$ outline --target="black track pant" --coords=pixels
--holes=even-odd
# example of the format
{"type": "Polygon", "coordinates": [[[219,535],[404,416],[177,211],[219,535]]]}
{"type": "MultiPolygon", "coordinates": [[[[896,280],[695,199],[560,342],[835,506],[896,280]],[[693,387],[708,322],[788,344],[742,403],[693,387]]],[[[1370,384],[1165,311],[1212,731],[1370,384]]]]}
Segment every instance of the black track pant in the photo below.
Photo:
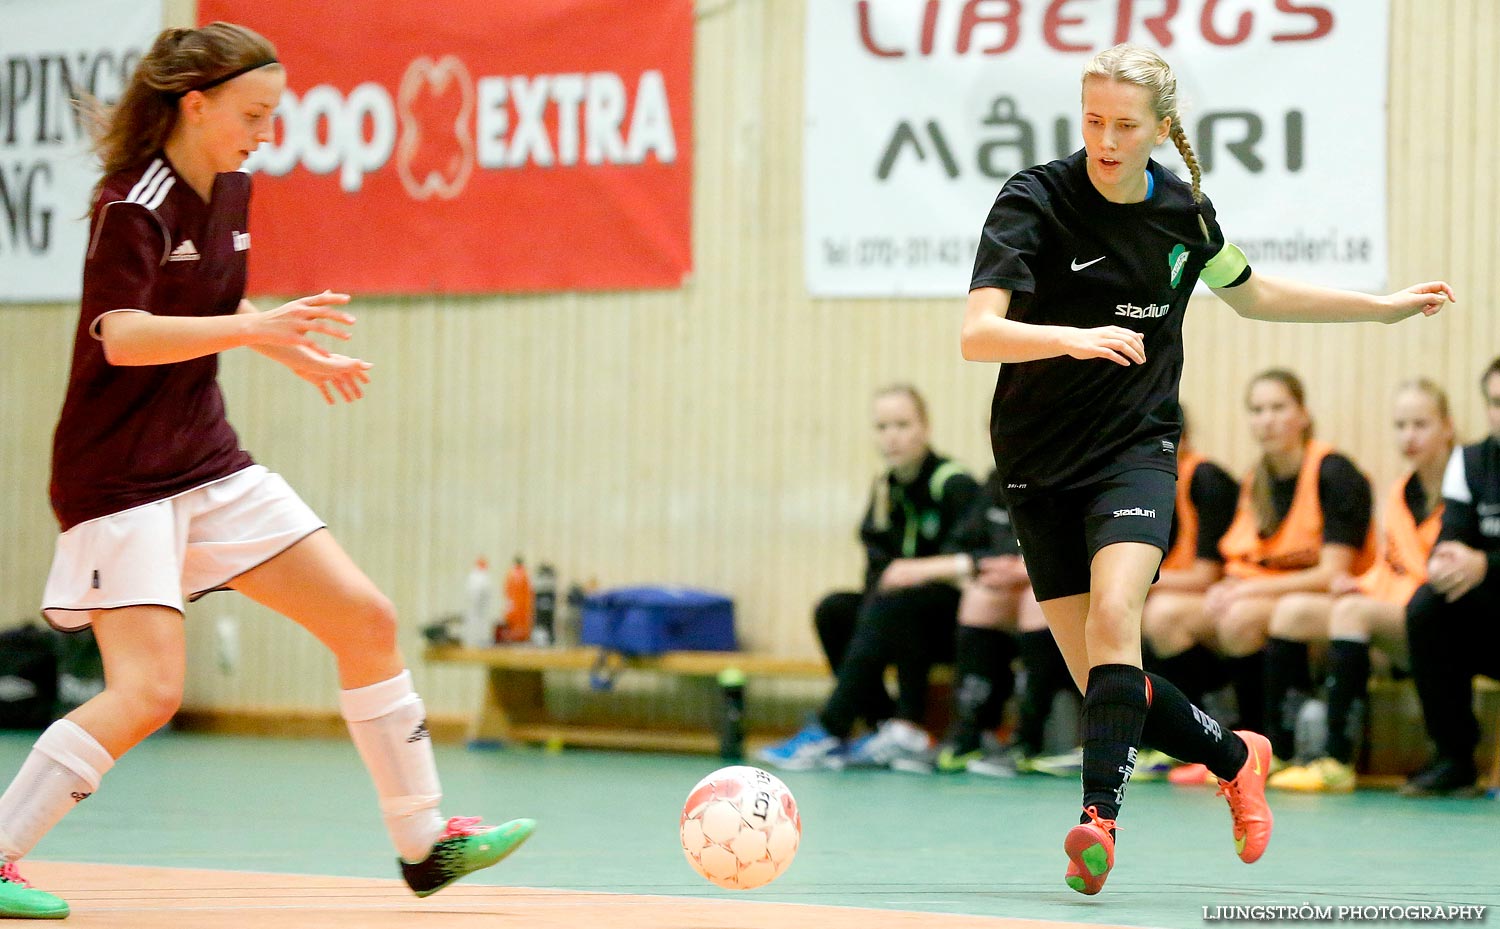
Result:
{"type": "Polygon", "coordinates": [[[1470,763],[1479,739],[1479,727],[1473,712],[1472,676],[1479,673],[1492,677],[1500,676],[1500,579],[1489,577],[1478,587],[1451,604],[1427,585],[1420,587],[1407,604],[1406,621],[1411,668],[1428,731],[1441,757],[1470,763]]]}
{"type": "MultiPolygon", "coordinates": [[[[899,689],[894,716],[918,723],[925,717],[929,672],[933,664],[951,660],[960,591],[951,585],[936,583],[871,595],[861,603],[852,633],[836,663],[828,638],[823,641],[836,674],[836,686],[821,715],[821,722],[832,735],[847,737],[859,717],[870,719],[885,692],[884,676],[887,666],[896,666],[899,689]]],[[[819,620],[820,638],[825,623],[819,620]]]]}

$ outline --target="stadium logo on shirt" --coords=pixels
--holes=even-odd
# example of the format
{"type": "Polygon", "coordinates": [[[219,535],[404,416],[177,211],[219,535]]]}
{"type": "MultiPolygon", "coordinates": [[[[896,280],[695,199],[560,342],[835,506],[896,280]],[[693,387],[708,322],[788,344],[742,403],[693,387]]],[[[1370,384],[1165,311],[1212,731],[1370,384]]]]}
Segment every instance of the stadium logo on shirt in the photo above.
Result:
{"type": "Polygon", "coordinates": [[[200,260],[200,254],[191,239],[187,239],[182,242],[172,250],[168,258],[168,262],[193,261],[200,260]]]}
{"type": "Polygon", "coordinates": [[[1159,318],[1168,314],[1171,308],[1170,304],[1159,304],[1153,303],[1143,306],[1128,303],[1116,305],[1116,316],[1138,319],[1150,319],[1159,318]]]}
{"type": "Polygon", "coordinates": [[[1130,516],[1135,516],[1151,518],[1156,518],[1156,510],[1153,508],[1149,509],[1138,507],[1132,507],[1130,508],[1120,509],[1114,510],[1112,516],[1115,518],[1130,516]]]}
{"type": "Polygon", "coordinates": [[[247,232],[238,232],[236,231],[232,233],[232,239],[234,251],[240,252],[249,250],[251,243],[251,235],[247,232]]]}
{"type": "Polygon", "coordinates": [[[1175,289],[1179,284],[1190,254],[1183,244],[1177,244],[1168,256],[1168,262],[1171,273],[1170,286],[1175,289]]]}

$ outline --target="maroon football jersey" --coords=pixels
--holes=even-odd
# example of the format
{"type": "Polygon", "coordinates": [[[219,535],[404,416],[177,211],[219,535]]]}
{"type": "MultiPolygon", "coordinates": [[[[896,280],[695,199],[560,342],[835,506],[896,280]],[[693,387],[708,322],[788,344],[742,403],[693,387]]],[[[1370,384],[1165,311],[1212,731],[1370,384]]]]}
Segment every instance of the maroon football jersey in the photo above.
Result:
{"type": "Polygon", "coordinates": [[[106,362],[97,326],[100,317],[113,310],[134,309],[157,315],[202,316],[234,314],[244,294],[250,238],[247,228],[250,178],[241,172],[218,174],[208,204],[173,170],[163,153],[147,164],[106,177],[94,204],[69,384],[54,438],[50,501],[64,531],[83,521],[160,500],[230,474],[254,463],[226,419],[216,354],[167,365],[116,366],[106,362]]]}

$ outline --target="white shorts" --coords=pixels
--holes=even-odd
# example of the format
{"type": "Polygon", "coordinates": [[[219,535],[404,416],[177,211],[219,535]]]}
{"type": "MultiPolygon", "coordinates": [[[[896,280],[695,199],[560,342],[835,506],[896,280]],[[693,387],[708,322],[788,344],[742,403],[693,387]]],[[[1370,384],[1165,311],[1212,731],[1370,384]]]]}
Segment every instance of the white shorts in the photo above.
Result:
{"type": "Polygon", "coordinates": [[[90,624],[90,611],[140,605],[161,605],[183,612],[185,603],[225,586],[236,577],[264,563],[325,525],[281,477],[258,464],[169,498],[80,523],[59,536],[42,603],[42,613],[54,627],[69,632],[90,624]]]}

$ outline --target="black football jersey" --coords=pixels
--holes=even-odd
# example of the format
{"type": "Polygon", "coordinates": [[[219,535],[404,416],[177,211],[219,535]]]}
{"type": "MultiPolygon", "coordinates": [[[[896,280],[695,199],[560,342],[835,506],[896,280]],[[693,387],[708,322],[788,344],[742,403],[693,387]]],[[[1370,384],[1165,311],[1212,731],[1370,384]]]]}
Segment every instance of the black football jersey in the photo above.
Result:
{"type": "MultiPolygon", "coordinates": [[[[1132,468],[1147,467],[1174,473],[1181,422],[1178,394],[1183,362],[1182,325],[1188,301],[1204,267],[1226,244],[1210,201],[1194,205],[1189,185],[1152,159],[1148,164],[1148,197],[1140,203],[1121,204],[1108,201],[1088,180],[1084,150],[1065,158],[1024,170],[1006,182],[988,216],[977,253],[970,288],[995,287],[1012,291],[1007,318],[1026,323],[1089,328],[1116,325],[1143,333],[1146,363],[1124,366],[1102,359],[1080,360],[1065,356],[1000,366],[993,402],[991,428],[996,463],[1013,498],[1031,491],[1081,486],[1132,468]]],[[[1247,268],[1234,283],[1249,277],[1247,268]]]]}

